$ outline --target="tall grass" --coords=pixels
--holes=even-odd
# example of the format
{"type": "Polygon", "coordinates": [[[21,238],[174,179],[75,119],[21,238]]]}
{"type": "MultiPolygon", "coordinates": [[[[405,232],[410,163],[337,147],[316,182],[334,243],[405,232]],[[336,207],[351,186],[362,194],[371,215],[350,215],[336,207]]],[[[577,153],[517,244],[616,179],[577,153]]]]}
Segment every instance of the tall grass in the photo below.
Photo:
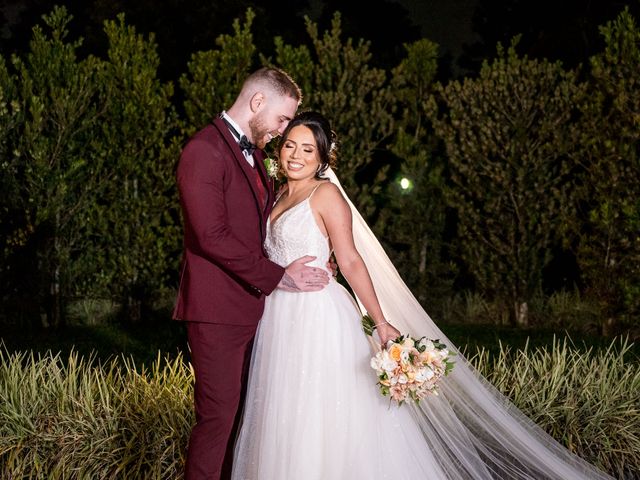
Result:
{"type": "Polygon", "coordinates": [[[484,376],[535,422],[572,451],[620,479],[640,479],[640,369],[638,363],[626,361],[634,356],[627,355],[632,346],[626,339],[613,340],[607,349],[597,350],[591,348],[585,351],[573,348],[566,338],[561,341],[554,340],[550,347],[526,348],[515,351],[501,345],[499,355],[491,356],[485,349],[480,349],[470,361],[484,376]]]}
{"type": "Polygon", "coordinates": [[[115,359],[105,365],[95,362],[93,358],[85,359],[73,353],[63,362],[59,355],[8,354],[0,352],[0,477],[4,479],[32,478],[37,479],[100,479],[123,478],[132,479],[179,478],[184,459],[184,451],[192,421],[191,372],[181,358],[166,361],[159,358],[149,369],[136,367],[129,359],[115,359]]]}
{"type": "MultiPolygon", "coordinates": [[[[148,369],[120,356],[101,363],[93,357],[82,357],[73,352],[67,357],[51,354],[9,353],[0,349],[0,479],[175,479],[181,477],[184,453],[193,419],[192,398],[192,371],[183,358],[158,357],[148,369]]],[[[483,348],[470,357],[475,366],[522,410],[558,440],[583,457],[619,478],[639,478],[640,470],[640,370],[637,363],[626,360],[627,342],[615,341],[608,349],[580,351],[565,342],[556,342],[550,347],[513,351],[501,345],[498,355],[490,355],[483,348]]]]}

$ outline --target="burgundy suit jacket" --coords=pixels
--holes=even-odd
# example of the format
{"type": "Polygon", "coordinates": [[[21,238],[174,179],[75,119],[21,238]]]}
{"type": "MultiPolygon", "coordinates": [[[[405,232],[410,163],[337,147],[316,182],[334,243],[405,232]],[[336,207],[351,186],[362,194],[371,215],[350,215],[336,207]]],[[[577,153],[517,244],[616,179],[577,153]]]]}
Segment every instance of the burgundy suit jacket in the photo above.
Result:
{"type": "Polygon", "coordinates": [[[261,317],[264,306],[264,298],[277,286],[284,272],[283,268],[268,260],[263,245],[266,233],[266,222],[274,200],[273,184],[263,165],[264,153],[257,149],[253,156],[267,195],[266,202],[261,201],[255,171],[246,160],[235,139],[221,119],[217,118],[190,138],[182,152],[176,174],[183,217],[184,239],[180,282],[173,319],[234,325],[255,325],[261,317]]]}

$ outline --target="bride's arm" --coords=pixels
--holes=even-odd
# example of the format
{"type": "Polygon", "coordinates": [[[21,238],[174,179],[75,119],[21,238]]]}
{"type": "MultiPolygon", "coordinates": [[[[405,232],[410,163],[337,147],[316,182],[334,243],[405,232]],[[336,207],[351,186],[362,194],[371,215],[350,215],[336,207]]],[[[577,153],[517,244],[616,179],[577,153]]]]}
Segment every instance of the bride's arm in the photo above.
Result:
{"type": "Polygon", "coordinates": [[[349,284],[374,322],[382,344],[399,336],[400,332],[385,319],[377,298],[370,276],[365,264],[355,246],[352,231],[352,216],[349,206],[336,186],[328,182],[319,187],[311,199],[311,205],[317,220],[321,220],[332,245],[338,267],[349,284]]]}

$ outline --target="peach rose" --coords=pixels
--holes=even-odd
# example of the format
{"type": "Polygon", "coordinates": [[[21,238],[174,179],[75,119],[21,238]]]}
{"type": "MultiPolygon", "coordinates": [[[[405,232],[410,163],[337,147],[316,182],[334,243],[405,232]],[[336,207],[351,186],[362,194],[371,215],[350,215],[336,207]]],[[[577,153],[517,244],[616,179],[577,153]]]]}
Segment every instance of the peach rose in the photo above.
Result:
{"type": "Polygon", "coordinates": [[[402,352],[402,348],[400,344],[394,343],[388,349],[389,355],[394,361],[398,362],[401,360],[402,352]]]}

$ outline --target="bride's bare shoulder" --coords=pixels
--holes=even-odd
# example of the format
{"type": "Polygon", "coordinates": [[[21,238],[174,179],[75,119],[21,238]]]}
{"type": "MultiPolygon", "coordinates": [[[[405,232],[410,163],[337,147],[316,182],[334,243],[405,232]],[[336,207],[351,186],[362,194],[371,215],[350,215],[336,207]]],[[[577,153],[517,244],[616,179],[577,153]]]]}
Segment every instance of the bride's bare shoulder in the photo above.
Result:
{"type": "Polygon", "coordinates": [[[311,198],[312,206],[317,209],[322,210],[330,208],[334,209],[341,205],[348,206],[339,188],[334,184],[327,180],[322,182],[315,190],[311,198]]]}
{"type": "Polygon", "coordinates": [[[343,198],[341,193],[337,186],[332,183],[328,180],[324,180],[317,186],[313,194],[313,198],[321,202],[330,201],[334,201],[340,198],[343,198]]]}

